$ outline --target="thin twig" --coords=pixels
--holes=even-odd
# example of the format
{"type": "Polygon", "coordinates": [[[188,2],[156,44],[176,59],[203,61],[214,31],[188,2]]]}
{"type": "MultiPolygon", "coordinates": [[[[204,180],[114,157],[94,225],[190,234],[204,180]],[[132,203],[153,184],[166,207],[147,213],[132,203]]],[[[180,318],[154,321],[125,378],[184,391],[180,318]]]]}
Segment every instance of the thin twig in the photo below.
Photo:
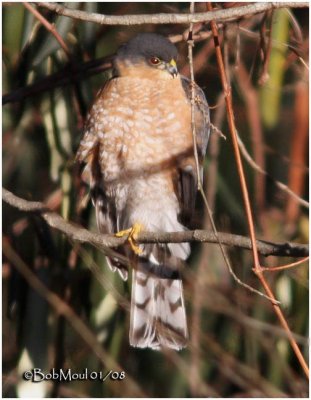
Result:
{"type": "MultiPolygon", "coordinates": [[[[286,47],[286,48],[294,53],[305,68],[309,71],[309,67],[307,63],[302,57],[300,53],[301,53],[299,48],[298,50],[295,45],[294,47],[292,44],[281,42],[280,41],[275,39],[271,39],[274,46],[282,47],[286,47]]],[[[257,41],[260,37],[258,33],[252,31],[247,28],[240,26],[239,27],[239,31],[241,32],[249,38],[253,39],[257,41]]]]}
{"type": "MultiPolygon", "coordinates": [[[[219,42],[218,29],[215,21],[211,21],[211,26],[214,38],[216,56],[224,92],[226,96],[225,98],[228,115],[228,124],[233,144],[234,154],[239,174],[240,181],[245,209],[249,228],[250,236],[252,244],[253,260],[254,263],[253,270],[263,286],[268,296],[271,300],[271,303],[276,314],[287,333],[288,339],[297,358],[303,370],[307,377],[309,376],[309,371],[308,366],[298,346],[279,305],[275,303],[275,297],[269,285],[264,277],[259,260],[255,231],[252,215],[247,187],[240,154],[237,136],[237,131],[235,126],[233,109],[232,104],[232,93],[226,77],[222,55],[219,42]]],[[[208,2],[207,5],[208,10],[212,10],[212,3],[208,2]]]]}
{"type": "MultiPolygon", "coordinates": [[[[236,73],[242,94],[245,99],[248,111],[247,114],[250,126],[251,126],[253,131],[257,138],[254,142],[254,153],[258,152],[258,149],[262,150],[263,145],[261,139],[262,136],[260,120],[258,113],[259,108],[257,94],[251,84],[248,76],[247,75],[245,66],[241,63],[237,72],[236,73]]],[[[284,191],[302,205],[307,208],[309,207],[309,203],[300,197],[284,184],[278,181],[268,174],[262,166],[264,163],[264,156],[257,156],[257,162],[251,157],[241,139],[237,133],[239,147],[242,154],[251,167],[261,174],[268,177],[278,188],[284,191]]],[[[257,181],[256,187],[260,193],[263,192],[257,181]]]]}
{"type": "Polygon", "coordinates": [[[242,154],[245,159],[252,168],[262,174],[266,176],[280,189],[285,192],[298,202],[300,204],[304,207],[308,209],[309,207],[309,202],[303,199],[291,190],[288,186],[272,177],[268,172],[263,169],[253,160],[251,156],[248,152],[244,144],[238,134],[237,133],[239,147],[242,154]]]}
{"type": "MultiPolygon", "coordinates": [[[[197,187],[199,191],[202,186],[200,170],[198,154],[197,145],[196,131],[195,120],[195,85],[193,63],[193,49],[194,45],[193,34],[193,23],[190,23],[188,39],[187,41],[188,45],[188,57],[190,70],[191,92],[191,122],[192,134],[194,153],[195,162],[196,166],[197,182],[197,187]]],[[[194,14],[194,2],[191,2],[190,11],[194,14]]]]}
{"type": "Polygon", "coordinates": [[[264,148],[266,152],[273,155],[274,156],[278,157],[283,163],[292,165],[296,167],[297,168],[304,170],[305,172],[309,172],[309,167],[306,165],[302,163],[302,161],[292,163],[294,162],[287,156],[279,152],[266,144],[264,144],[264,148]]]}
{"type": "MultiPolygon", "coordinates": [[[[173,43],[176,43],[189,40],[188,39],[189,34],[189,30],[188,28],[181,34],[172,34],[168,36],[169,40],[173,43]]],[[[202,30],[204,31],[201,31],[193,32],[193,39],[197,42],[205,41],[207,39],[211,37],[211,32],[202,30]]]]}
{"type": "Polygon", "coordinates": [[[23,5],[36,17],[55,38],[58,42],[64,51],[68,58],[69,60],[70,58],[70,52],[68,47],[60,35],[57,31],[54,25],[48,22],[31,4],[27,2],[23,2],[23,5]]]}
{"type": "Polygon", "coordinates": [[[309,6],[309,2],[272,2],[262,3],[258,2],[240,7],[235,7],[228,9],[222,9],[210,12],[206,12],[191,14],[183,14],[173,13],[130,15],[114,16],[95,13],[91,13],[83,11],[70,9],[57,3],[45,2],[38,2],[33,4],[56,12],[57,14],[76,19],[106,25],[123,25],[127,26],[131,25],[154,24],[186,24],[202,22],[207,22],[214,20],[219,22],[222,21],[234,20],[247,15],[261,13],[269,10],[281,8],[305,8],[309,6]]]}
{"type": "Polygon", "coordinates": [[[42,15],[27,2],[23,2],[24,5],[40,22],[55,38],[58,42],[64,51],[69,61],[70,74],[70,78],[73,85],[75,96],[75,100],[74,105],[77,106],[77,110],[82,121],[86,111],[82,98],[80,89],[78,83],[72,78],[75,74],[75,63],[71,53],[67,45],[55,27],[55,25],[50,23],[46,18],[42,15]]]}
{"type": "Polygon", "coordinates": [[[286,265],[274,267],[262,267],[262,270],[265,271],[271,271],[271,272],[283,270],[289,269],[297,266],[300,265],[305,262],[309,260],[309,257],[306,257],[301,260],[299,260],[297,261],[286,265]]]}
{"type": "Polygon", "coordinates": [[[260,29],[261,49],[263,53],[263,61],[262,70],[259,78],[258,81],[260,85],[264,85],[269,79],[269,74],[268,70],[269,64],[272,48],[272,33],[271,35],[272,30],[273,14],[273,10],[270,12],[266,12],[261,25],[260,29]],[[268,36],[268,40],[266,43],[266,22],[268,17],[271,19],[269,19],[268,36]]]}

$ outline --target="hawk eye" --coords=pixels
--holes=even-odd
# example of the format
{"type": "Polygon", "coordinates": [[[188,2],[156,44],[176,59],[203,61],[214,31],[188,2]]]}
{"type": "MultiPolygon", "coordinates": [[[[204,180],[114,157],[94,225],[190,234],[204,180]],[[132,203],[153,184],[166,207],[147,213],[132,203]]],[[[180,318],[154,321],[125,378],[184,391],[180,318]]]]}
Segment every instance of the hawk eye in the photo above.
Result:
{"type": "Polygon", "coordinates": [[[161,63],[159,62],[161,62],[159,58],[155,57],[151,57],[149,60],[152,65],[157,65],[161,63]]]}

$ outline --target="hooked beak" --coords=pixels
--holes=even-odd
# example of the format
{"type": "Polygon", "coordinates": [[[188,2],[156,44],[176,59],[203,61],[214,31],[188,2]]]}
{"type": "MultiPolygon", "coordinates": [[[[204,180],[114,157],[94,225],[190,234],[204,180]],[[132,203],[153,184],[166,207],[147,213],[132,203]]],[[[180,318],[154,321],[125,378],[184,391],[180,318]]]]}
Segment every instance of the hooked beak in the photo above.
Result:
{"type": "Polygon", "coordinates": [[[174,59],[172,59],[168,64],[167,62],[166,67],[167,71],[173,76],[174,79],[178,74],[178,71],[176,63],[174,59]]]}

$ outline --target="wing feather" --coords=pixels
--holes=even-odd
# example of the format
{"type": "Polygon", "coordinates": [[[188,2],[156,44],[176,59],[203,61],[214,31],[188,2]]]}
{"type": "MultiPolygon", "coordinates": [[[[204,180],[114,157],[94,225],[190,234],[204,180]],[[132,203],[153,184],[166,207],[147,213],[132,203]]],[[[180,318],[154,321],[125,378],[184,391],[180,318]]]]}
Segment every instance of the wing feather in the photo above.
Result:
{"type": "MultiPolygon", "coordinates": [[[[193,157],[189,157],[179,166],[177,181],[177,192],[181,210],[180,218],[183,223],[188,226],[191,222],[193,215],[197,190],[197,177],[195,161],[193,157]]],[[[195,83],[195,126],[201,178],[203,178],[203,164],[205,156],[210,133],[210,119],[209,108],[203,90],[195,83]]],[[[190,104],[191,104],[191,81],[183,75],[181,78],[183,87],[190,104]]]]}
{"type": "MultiPolygon", "coordinates": [[[[109,80],[99,92],[95,101],[90,111],[86,124],[84,136],[80,144],[76,157],[77,161],[86,164],[81,178],[89,185],[93,204],[96,212],[96,218],[98,229],[101,233],[107,233],[111,234],[116,232],[117,228],[117,219],[115,205],[113,201],[109,200],[106,195],[104,181],[100,167],[99,153],[100,147],[99,135],[97,129],[95,121],[96,119],[97,99],[101,100],[105,94],[104,90],[109,90],[109,80]]],[[[107,263],[113,272],[117,270],[123,280],[126,280],[128,276],[127,270],[121,262],[119,262],[117,258],[107,257],[106,258],[107,263]]],[[[125,255],[124,251],[120,250],[119,253],[125,255]]]]}

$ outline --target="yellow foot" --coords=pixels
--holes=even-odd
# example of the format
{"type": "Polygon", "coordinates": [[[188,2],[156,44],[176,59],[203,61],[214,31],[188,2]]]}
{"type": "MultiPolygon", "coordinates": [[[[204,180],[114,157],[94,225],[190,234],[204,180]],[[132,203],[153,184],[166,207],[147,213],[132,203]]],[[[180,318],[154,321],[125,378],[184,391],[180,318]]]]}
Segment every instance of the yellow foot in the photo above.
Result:
{"type": "Polygon", "coordinates": [[[142,225],[138,223],[135,223],[131,228],[117,232],[115,235],[117,237],[122,237],[126,235],[128,236],[128,241],[131,247],[135,254],[139,255],[143,252],[141,248],[135,242],[138,236],[138,235],[143,229],[142,225]]]}

